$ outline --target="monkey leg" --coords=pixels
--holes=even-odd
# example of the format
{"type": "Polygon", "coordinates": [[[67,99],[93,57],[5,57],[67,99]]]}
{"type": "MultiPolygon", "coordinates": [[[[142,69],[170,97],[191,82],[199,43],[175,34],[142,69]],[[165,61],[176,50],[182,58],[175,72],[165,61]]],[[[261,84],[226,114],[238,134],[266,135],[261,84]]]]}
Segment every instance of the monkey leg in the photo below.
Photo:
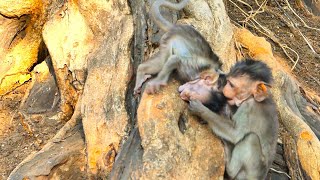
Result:
{"type": "Polygon", "coordinates": [[[267,172],[265,159],[263,155],[259,138],[257,134],[253,133],[249,133],[240,141],[236,144],[232,152],[232,156],[227,158],[226,170],[229,176],[233,179],[242,179],[255,180],[259,180],[264,178],[267,172]]]}
{"type": "Polygon", "coordinates": [[[177,68],[179,61],[180,63],[180,58],[175,55],[173,55],[169,57],[169,58],[162,68],[162,70],[158,73],[157,77],[151,80],[148,84],[146,88],[146,92],[149,94],[153,94],[158,91],[159,91],[161,86],[165,86],[166,85],[172,71],[177,68]]]}
{"type": "Polygon", "coordinates": [[[158,52],[157,54],[156,54],[147,61],[139,65],[137,71],[136,82],[134,90],[134,94],[139,94],[141,90],[142,85],[146,80],[150,78],[152,74],[155,74],[160,72],[165,62],[166,58],[167,58],[165,53],[158,52]]]}

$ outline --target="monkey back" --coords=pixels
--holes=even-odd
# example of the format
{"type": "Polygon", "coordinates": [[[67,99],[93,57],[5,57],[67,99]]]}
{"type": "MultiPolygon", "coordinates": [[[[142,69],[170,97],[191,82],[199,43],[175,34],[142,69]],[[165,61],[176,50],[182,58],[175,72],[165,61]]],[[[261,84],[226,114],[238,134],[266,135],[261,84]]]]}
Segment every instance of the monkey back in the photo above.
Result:
{"type": "Polygon", "coordinates": [[[160,44],[163,46],[160,46],[160,52],[162,48],[170,48],[170,54],[167,56],[175,55],[179,57],[180,61],[179,67],[176,69],[179,74],[180,78],[184,81],[189,81],[198,78],[200,72],[207,69],[211,69],[211,68],[216,70],[220,68],[222,64],[219,59],[219,58],[212,50],[209,44],[199,32],[198,32],[192,27],[188,25],[176,25],[168,31],[162,38],[160,44]]]}

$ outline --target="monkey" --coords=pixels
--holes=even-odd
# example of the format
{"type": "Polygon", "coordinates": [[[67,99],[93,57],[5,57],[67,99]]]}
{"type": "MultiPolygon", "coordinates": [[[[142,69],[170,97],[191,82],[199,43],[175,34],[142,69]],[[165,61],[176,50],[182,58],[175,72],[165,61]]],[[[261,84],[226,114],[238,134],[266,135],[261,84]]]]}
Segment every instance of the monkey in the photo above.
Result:
{"type": "Polygon", "coordinates": [[[274,102],[269,90],[271,82],[273,81],[271,69],[263,62],[248,58],[244,60],[237,62],[226,76],[227,81],[222,91],[227,100],[227,104],[230,109],[230,116],[222,116],[210,110],[206,107],[198,99],[191,99],[189,105],[190,111],[203,120],[207,121],[214,134],[221,138],[224,144],[226,167],[226,174],[232,179],[237,179],[260,180],[265,179],[268,171],[273,161],[276,151],[277,136],[279,127],[275,102],[274,102]]]}
{"type": "Polygon", "coordinates": [[[161,38],[160,43],[159,51],[147,61],[139,65],[137,71],[134,93],[136,95],[140,93],[143,83],[153,75],[158,74],[155,78],[150,80],[147,84],[145,90],[149,94],[154,94],[160,90],[161,86],[166,86],[171,73],[176,70],[179,78],[183,83],[199,79],[201,71],[211,71],[215,74],[222,64],[219,58],[212,50],[209,44],[199,32],[189,25],[182,25],[172,24],[163,17],[160,12],[160,7],[163,6],[175,10],[181,10],[187,4],[189,0],[184,0],[176,4],[165,0],[157,0],[152,5],[150,9],[150,15],[153,20],[160,28],[166,32],[161,38]]]}
{"type": "Polygon", "coordinates": [[[202,103],[209,109],[214,112],[221,114],[225,113],[225,108],[227,101],[226,97],[223,95],[222,90],[226,83],[226,78],[225,74],[219,71],[219,73],[205,71],[200,73],[200,78],[197,79],[186,83],[180,86],[179,86],[178,90],[180,94],[181,99],[185,101],[190,101],[190,99],[198,99],[202,103]]]}

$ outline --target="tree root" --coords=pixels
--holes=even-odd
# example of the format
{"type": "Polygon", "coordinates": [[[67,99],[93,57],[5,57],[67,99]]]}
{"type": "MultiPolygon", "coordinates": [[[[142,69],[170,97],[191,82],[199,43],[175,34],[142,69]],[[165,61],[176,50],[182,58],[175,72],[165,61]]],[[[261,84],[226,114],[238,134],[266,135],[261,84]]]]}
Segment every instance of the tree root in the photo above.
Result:
{"type": "Polygon", "coordinates": [[[72,156],[78,156],[84,148],[84,143],[82,125],[80,124],[81,120],[81,116],[80,107],[81,101],[78,101],[75,112],[71,118],[58,132],[39,152],[30,155],[19,164],[11,173],[8,180],[22,179],[27,178],[34,178],[40,176],[48,176],[53,168],[65,162],[72,156]]]}

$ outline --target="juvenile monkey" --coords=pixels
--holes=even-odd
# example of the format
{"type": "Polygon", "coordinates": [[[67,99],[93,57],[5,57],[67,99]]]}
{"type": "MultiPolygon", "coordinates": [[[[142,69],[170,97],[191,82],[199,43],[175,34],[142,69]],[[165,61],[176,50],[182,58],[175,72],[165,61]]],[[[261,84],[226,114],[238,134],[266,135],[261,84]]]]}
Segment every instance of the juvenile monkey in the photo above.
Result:
{"type": "Polygon", "coordinates": [[[276,106],[270,95],[268,89],[272,80],[272,76],[270,68],[262,62],[249,59],[236,63],[231,69],[227,76],[227,82],[222,91],[227,99],[228,104],[231,109],[231,113],[230,118],[223,116],[211,111],[198,100],[190,100],[189,107],[191,111],[204,120],[208,122],[214,133],[222,139],[224,143],[226,159],[226,171],[231,179],[263,180],[266,176],[269,168],[272,163],[274,158],[277,139],[278,125],[276,106]]]}
{"type": "Polygon", "coordinates": [[[160,90],[160,87],[167,85],[167,82],[172,71],[176,70],[180,79],[184,82],[192,81],[200,78],[201,72],[206,71],[212,73],[204,73],[201,78],[207,78],[209,82],[209,78],[205,77],[205,74],[217,74],[216,70],[220,68],[221,64],[217,55],[213,52],[208,43],[202,36],[202,35],[189,25],[176,25],[171,23],[161,16],[160,11],[160,7],[163,6],[175,10],[180,10],[187,4],[189,0],[184,0],[177,4],[164,0],[157,0],[152,5],[150,11],[150,15],[155,23],[166,32],[162,37],[160,41],[160,48],[158,53],[157,53],[147,61],[138,66],[135,88],[134,89],[134,94],[140,94],[142,85],[152,75],[158,74],[155,78],[148,82],[145,91],[149,94],[153,94],[160,90]]]}
{"type": "Polygon", "coordinates": [[[200,78],[197,79],[193,81],[188,82],[180,86],[178,90],[180,94],[181,99],[185,100],[186,101],[190,101],[190,99],[197,99],[209,109],[214,112],[221,114],[225,114],[225,107],[227,102],[225,97],[222,92],[222,88],[225,86],[226,82],[226,77],[224,74],[204,71],[200,73],[200,78]]]}

